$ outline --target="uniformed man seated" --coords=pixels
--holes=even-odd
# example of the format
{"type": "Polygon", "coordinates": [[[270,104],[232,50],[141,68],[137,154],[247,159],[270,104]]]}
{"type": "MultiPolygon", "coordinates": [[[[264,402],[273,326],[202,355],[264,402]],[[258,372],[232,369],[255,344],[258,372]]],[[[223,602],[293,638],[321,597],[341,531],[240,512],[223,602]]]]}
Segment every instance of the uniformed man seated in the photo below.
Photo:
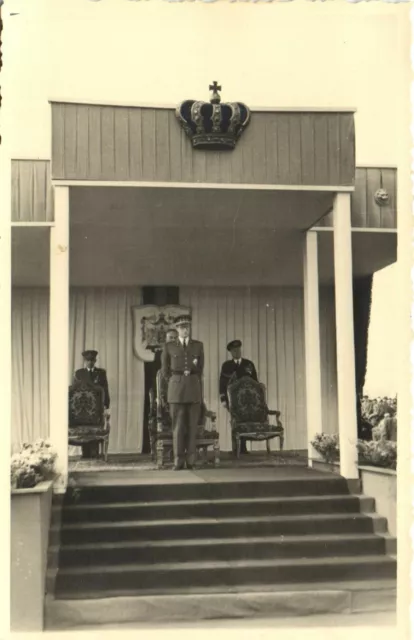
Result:
{"type": "Polygon", "coordinates": [[[167,401],[169,405],[172,423],[173,437],[174,470],[182,470],[186,464],[187,469],[192,469],[195,463],[197,430],[200,417],[202,398],[202,377],[204,365],[204,352],[202,342],[192,339],[190,335],[191,327],[191,315],[182,315],[175,320],[178,333],[178,339],[174,341],[165,343],[162,354],[162,373],[168,380],[167,401]]]}
{"type": "MultiPolygon", "coordinates": [[[[97,350],[85,350],[82,354],[84,361],[84,367],[75,371],[73,382],[88,382],[102,387],[104,391],[104,409],[109,412],[110,402],[109,389],[107,377],[105,369],[96,367],[96,363],[98,354],[97,350]]],[[[89,443],[82,446],[82,457],[89,458],[97,458],[99,453],[99,447],[98,443],[89,443]]]]}
{"type": "MultiPolygon", "coordinates": [[[[227,389],[229,382],[233,375],[236,375],[237,379],[247,376],[252,377],[255,381],[259,381],[254,363],[247,359],[242,357],[242,342],[238,338],[228,343],[227,348],[232,357],[222,364],[219,382],[219,391],[221,404],[228,410],[229,408],[228,404],[227,389]]],[[[246,440],[242,438],[240,453],[247,454],[246,440]]],[[[233,453],[235,453],[235,444],[233,441],[233,453]]]]}

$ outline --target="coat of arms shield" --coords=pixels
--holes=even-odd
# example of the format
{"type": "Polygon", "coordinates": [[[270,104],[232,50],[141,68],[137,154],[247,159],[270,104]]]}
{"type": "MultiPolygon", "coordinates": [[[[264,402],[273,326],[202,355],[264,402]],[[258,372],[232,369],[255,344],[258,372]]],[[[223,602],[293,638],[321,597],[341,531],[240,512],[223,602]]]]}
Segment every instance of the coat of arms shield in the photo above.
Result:
{"type": "Polygon", "coordinates": [[[154,361],[156,351],[161,350],[165,342],[166,334],[169,328],[174,328],[175,319],[180,315],[191,314],[190,308],[180,305],[169,305],[161,307],[153,305],[139,305],[132,307],[134,345],[134,352],[137,357],[145,362],[150,362],[154,361]]]}

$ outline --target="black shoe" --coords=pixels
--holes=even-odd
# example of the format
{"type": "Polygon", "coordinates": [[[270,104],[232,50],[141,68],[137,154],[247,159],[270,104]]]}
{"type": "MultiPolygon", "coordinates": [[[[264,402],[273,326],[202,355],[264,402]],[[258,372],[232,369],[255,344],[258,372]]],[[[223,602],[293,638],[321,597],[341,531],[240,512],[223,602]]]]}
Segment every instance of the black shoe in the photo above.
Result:
{"type": "Polygon", "coordinates": [[[192,470],[194,469],[194,465],[190,464],[187,463],[186,466],[187,470],[192,470]]]}
{"type": "Polygon", "coordinates": [[[174,465],[173,468],[174,472],[175,471],[183,470],[184,467],[181,465],[174,465]]]}

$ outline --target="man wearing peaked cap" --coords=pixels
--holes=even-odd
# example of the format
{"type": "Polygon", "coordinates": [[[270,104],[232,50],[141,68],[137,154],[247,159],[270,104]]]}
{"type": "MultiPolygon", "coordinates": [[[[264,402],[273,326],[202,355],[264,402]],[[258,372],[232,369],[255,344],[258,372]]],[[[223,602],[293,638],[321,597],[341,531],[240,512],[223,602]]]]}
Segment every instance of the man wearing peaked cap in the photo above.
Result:
{"type": "MultiPolygon", "coordinates": [[[[238,379],[248,375],[258,382],[258,378],[255,366],[253,362],[242,357],[242,350],[241,352],[242,343],[240,340],[236,339],[231,341],[227,344],[227,349],[233,357],[222,364],[219,382],[219,391],[221,404],[228,410],[227,388],[231,377],[235,374],[238,379]]],[[[246,454],[247,452],[246,441],[242,438],[240,452],[246,454]]]]}
{"type": "Polygon", "coordinates": [[[168,389],[167,400],[169,404],[172,422],[173,436],[174,470],[183,470],[185,462],[188,469],[192,469],[195,461],[197,428],[200,416],[202,397],[202,378],[204,366],[204,352],[202,342],[192,339],[190,335],[191,327],[191,316],[183,315],[176,318],[176,326],[178,333],[178,338],[174,341],[165,343],[162,354],[162,373],[168,380],[168,389]]]}
{"type": "MultiPolygon", "coordinates": [[[[110,406],[110,400],[107,376],[105,369],[96,367],[96,363],[98,354],[97,350],[86,350],[81,353],[84,360],[84,367],[75,371],[73,383],[80,382],[87,382],[101,386],[104,391],[104,407],[107,411],[110,406]]],[[[82,446],[82,451],[83,457],[97,457],[98,449],[96,443],[90,443],[90,444],[82,446]]]]}

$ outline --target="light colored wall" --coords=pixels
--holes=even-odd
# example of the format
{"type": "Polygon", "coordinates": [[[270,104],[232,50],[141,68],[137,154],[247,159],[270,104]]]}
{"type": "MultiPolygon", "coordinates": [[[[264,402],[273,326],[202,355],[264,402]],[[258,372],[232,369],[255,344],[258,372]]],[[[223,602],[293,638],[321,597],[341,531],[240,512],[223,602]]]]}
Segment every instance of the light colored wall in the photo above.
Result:
{"type": "Polygon", "coordinates": [[[364,391],[372,397],[381,396],[394,396],[397,392],[400,361],[399,346],[399,321],[398,317],[399,299],[398,276],[397,265],[395,264],[380,271],[374,275],[374,283],[372,301],[371,320],[368,343],[368,363],[365,387],[364,391]]]}
{"type": "Polygon", "coordinates": [[[357,163],[391,164],[397,161],[397,140],[395,124],[398,120],[399,105],[397,23],[405,8],[382,3],[360,3],[356,5],[340,0],[328,3],[293,2],[287,3],[232,3],[220,0],[215,3],[170,3],[154,0],[150,2],[70,0],[14,0],[12,10],[19,14],[5,19],[3,96],[7,96],[14,123],[11,152],[14,157],[50,157],[50,109],[47,98],[134,103],[175,104],[188,97],[208,99],[208,83],[216,79],[223,85],[223,99],[243,100],[251,106],[280,107],[356,107],[357,163]]]}

